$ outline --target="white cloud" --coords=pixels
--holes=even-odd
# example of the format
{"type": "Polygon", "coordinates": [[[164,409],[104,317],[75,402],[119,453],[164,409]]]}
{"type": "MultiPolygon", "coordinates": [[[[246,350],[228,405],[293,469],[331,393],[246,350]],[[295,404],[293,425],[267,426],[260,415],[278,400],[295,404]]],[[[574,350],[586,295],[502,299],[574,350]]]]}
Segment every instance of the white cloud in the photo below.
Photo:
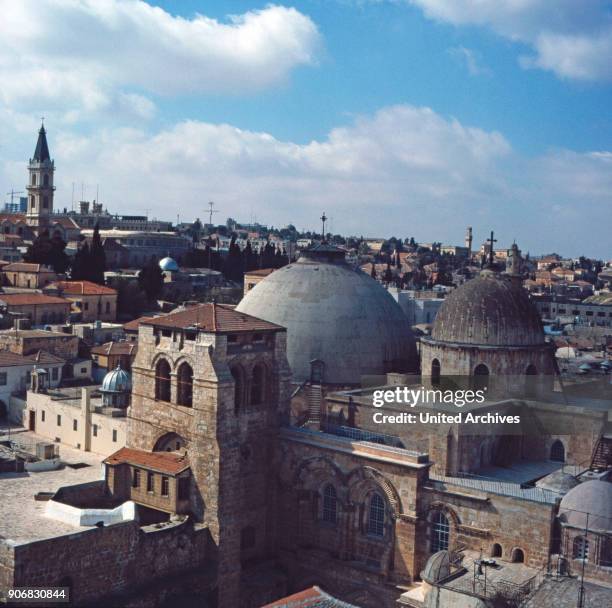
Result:
{"type": "Polygon", "coordinates": [[[449,48],[449,54],[467,69],[470,75],[475,76],[491,74],[491,70],[483,64],[479,53],[473,50],[463,46],[449,48]]]}
{"type": "Polygon", "coordinates": [[[83,113],[125,111],[136,116],[150,117],[154,110],[153,102],[145,96],[152,94],[169,96],[194,93],[224,93],[237,94],[256,91],[282,83],[294,68],[315,63],[321,36],[312,20],[295,9],[272,5],[228,18],[224,23],[199,14],[190,19],[177,17],[139,0],[0,0],[0,81],[0,103],[8,107],[44,107],[51,111],[70,112],[73,120],[83,113]]]}
{"type": "Polygon", "coordinates": [[[404,0],[421,8],[427,17],[459,26],[466,25],[476,25],[490,28],[498,34],[514,41],[528,45],[534,53],[520,59],[523,67],[535,67],[552,71],[559,77],[584,80],[612,80],[612,15],[609,2],[605,0],[591,0],[587,2],[572,0],[503,0],[404,0]]]}
{"type": "MultiPolygon", "coordinates": [[[[529,160],[516,152],[502,134],[469,127],[426,108],[402,105],[384,108],[372,116],[362,116],[346,126],[333,129],[326,138],[303,145],[280,140],[267,133],[242,130],[230,125],[185,121],[151,136],[136,129],[98,130],[92,137],[49,131],[51,150],[57,164],[57,207],[70,206],[72,182],[88,184],[89,196],[100,183],[101,200],[112,212],[152,210],[152,215],[174,220],[179,212],[183,221],[205,216],[206,202],[214,199],[223,215],[245,220],[255,215],[259,221],[280,226],[292,221],[300,228],[316,228],[322,210],[333,218],[333,231],[358,234],[411,236],[460,244],[466,225],[474,226],[477,240],[493,227],[503,246],[516,238],[523,249],[538,252],[558,250],[568,254],[585,253],[607,255],[608,228],[612,221],[612,152],[584,154],[559,149],[529,160]]],[[[25,160],[2,167],[6,183],[18,185],[25,182],[25,160]]]]}

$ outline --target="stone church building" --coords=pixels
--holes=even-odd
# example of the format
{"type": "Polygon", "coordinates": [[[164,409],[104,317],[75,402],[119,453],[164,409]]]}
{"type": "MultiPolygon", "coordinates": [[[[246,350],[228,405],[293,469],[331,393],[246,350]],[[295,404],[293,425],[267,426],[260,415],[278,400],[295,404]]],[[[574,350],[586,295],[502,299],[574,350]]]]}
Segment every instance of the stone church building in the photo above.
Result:
{"type": "MultiPolygon", "coordinates": [[[[555,364],[537,316],[515,276],[487,273],[459,287],[443,304],[429,339],[421,343],[421,374],[412,335],[374,280],[345,266],[342,255],[327,246],[285,269],[276,271],[255,286],[238,308],[214,303],[184,307],[166,315],[145,320],[139,326],[138,353],[132,367],[132,394],[128,417],[127,445],[105,460],[105,481],[91,491],[91,503],[135,504],[136,518],[90,531],[89,546],[95,548],[95,537],[121,539],[122,560],[106,561],[106,586],[91,584],[97,565],[96,559],[60,560],[39,569],[37,547],[12,555],[12,583],[25,585],[69,579],[75,598],[84,604],[120,598],[128,607],[149,583],[173,585],[177,578],[209,603],[224,608],[256,608],[283,596],[316,585],[344,601],[365,608],[430,605],[426,596],[410,596],[415,582],[427,579],[432,557],[444,552],[453,565],[472,551],[503,564],[521,564],[537,573],[559,568],[575,574],[588,557],[588,576],[608,581],[612,572],[610,493],[611,445],[607,433],[608,408],[597,402],[568,403],[559,392],[555,364]],[[472,388],[500,377],[508,392],[480,403],[474,412],[522,415],[519,431],[502,422],[470,428],[453,422],[436,425],[436,431],[374,422],[373,389],[400,384],[437,387],[460,377],[472,388]],[[318,338],[292,342],[291,329],[318,338]],[[597,528],[579,533],[584,521],[585,510],[597,528]],[[361,386],[364,377],[378,379],[379,386],[361,386]],[[581,485],[588,489],[588,500],[582,501],[581,485]],[[362,295],[374,306],[361,307],[362,295]],[[377,327],[375,339],[364,328],[377,327]],[[349,361],[359,370],[352,377],[349,361]],[[294,364],[300,377],[291,377],[294,364]],[[250,313],[256,302],[260,314],[250,313]]],[[[77,534],[55,540],[65,551],[86,552],[85,541],[77,534]]]]}

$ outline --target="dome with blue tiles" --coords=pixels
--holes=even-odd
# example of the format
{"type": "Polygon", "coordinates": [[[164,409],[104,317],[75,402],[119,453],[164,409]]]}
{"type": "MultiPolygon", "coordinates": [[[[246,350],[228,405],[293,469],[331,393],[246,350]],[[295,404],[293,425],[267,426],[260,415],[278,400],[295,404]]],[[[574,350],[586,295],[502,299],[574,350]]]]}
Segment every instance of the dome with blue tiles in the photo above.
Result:
{"type": "Polygon", "coordinates": [[[130,392],[132,387],[130,374],[119,366],[115,369],[107,373],[104,378],[101,389],[102,392],[119,393],[130,392]]]}
{"type": "Polygon", "coordinates": [[[179,272],[179,267],[177,263],[172,257],[166,257],[159,261],[159,266],[162,271],[175,272],[179,272]]]}

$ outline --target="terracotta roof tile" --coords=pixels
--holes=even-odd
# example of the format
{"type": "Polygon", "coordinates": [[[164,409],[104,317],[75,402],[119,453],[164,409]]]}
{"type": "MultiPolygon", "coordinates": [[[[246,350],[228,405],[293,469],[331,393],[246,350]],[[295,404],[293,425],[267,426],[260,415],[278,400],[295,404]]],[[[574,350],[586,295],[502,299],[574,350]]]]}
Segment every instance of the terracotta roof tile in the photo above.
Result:
{"type": "Polygon", "coordinates": [[[153,316],[143,316],[128,322],[123,325],[124,331],[129,332],[137,332],[140,324],[144,322],[156,318],[153,316]]]}
{"type": "Polygon", "coordinates": [[[169,452],[152,452],[125,447],[119,450],[104,460],[104,463],[110,466],[115,466],[123,464],[129,464],[171,475],[176,475],[190,467],[187,455],[169,452]]]}
{"type": "Polygon", "coordinates": [[[261,608],[356,608],[354,605],[346,603],[331,596],[316,586],[313,587],[276,601],[266,605],[261,608]]]}
{"type": "Polygon", "coordinates": [[[116,295],[117,291],[114,289],[88,281],[56,281],[45,288],[50,289],[56,288],[70,295],[116,295]]]}
{"type": "Polygon", "coordinates": [[[0,294],[0,302],[2,302],[8,306],[31,305],[39,305],[62,304],[70,305],[70,302],[63,298],[37,293],[15,293],[11,294],[0,294]]]}
{"type": "Polygon", "coordinates": [[[232,307],[226,304],[219,304],[209,303],[193,306],[172,312],[168,314],[146,320],[141,320],[142,324],[160,327],[185,329],[198,327],[202,331],[218,333],[249,331],[276,331],[286,329],[280,326],[237,311],[232,307]]]}

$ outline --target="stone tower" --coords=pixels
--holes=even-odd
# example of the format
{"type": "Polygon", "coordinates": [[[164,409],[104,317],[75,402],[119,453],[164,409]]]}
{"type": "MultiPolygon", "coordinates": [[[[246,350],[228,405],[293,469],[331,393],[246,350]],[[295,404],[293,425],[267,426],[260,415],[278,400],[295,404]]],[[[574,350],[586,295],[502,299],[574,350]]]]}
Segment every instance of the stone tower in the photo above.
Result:
{"type": "Polygon", "coordinates": [[[473,241],[472,228],[470,225],[466,230],[465,241],[465,247],[467,248],[468,252],[467,256],[469,261],[470,258],[471,260],[472,250],[472,245],[473,241]]]}
{"type": "Polygon", "coordinates": [[[217,548],[218,606],[240,606],[240,595],[246,593],[241,564],[272,557],[276,550],[276,490],[275,463],[280,426],[287,417],[290,391],[290,371],[286,356],[286,332],[284,328],[236,311],[231,307],[214,303],[187,307],[167,315],[150,319],[140,325],[138,354],[132,368],[133,391],[131,407],[128,414],[128,447],[151,451],[185,451],[191,470],[190,511],[196,522],[207,527],[217,548]]]}
{"type": "Polygon", "coordinates": [[[31,227],[38,231],[48,226],[50,217],[53,212],[54,176],[54,162],[50,157],[44,124],[41,125],[34,154],[30,160],[28,168],[29,178],[27,187],[28,197],[26,220],[31,227]]]}

